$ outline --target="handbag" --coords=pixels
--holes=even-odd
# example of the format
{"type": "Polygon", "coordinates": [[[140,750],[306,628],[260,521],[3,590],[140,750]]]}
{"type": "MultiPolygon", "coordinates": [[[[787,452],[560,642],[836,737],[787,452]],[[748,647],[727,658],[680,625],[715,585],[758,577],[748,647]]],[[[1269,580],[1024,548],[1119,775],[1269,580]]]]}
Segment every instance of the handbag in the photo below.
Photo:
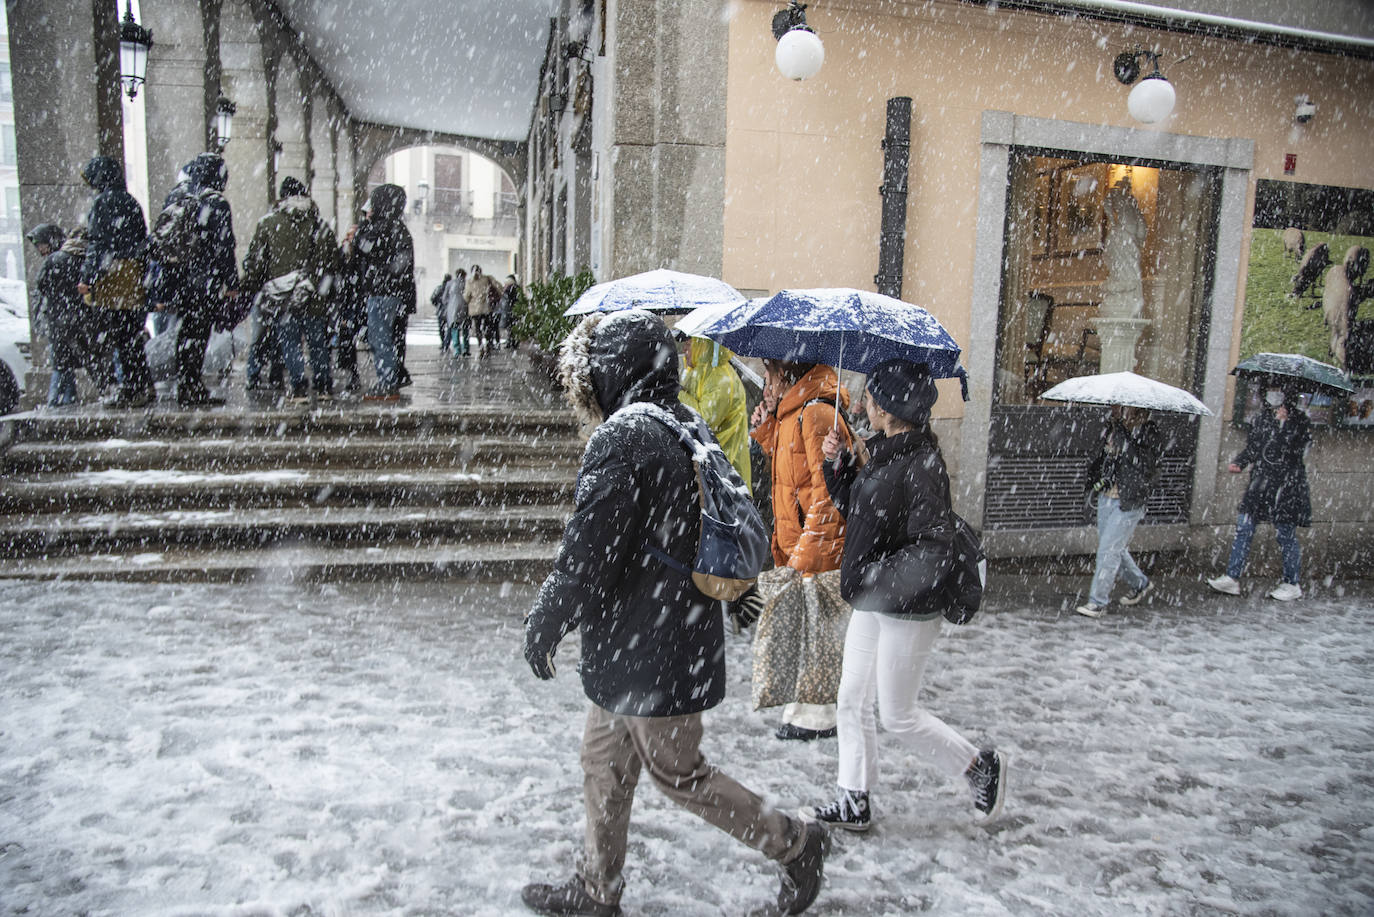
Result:
{"type": "Polygon", "coordinates": [[[755,709],[794,703],[826,705],[836,703],[842,665],[844,641],[852,608],[840,596],[839,570],[801,577],[781,568],[761,573],[757,585],[765,606],[757,625],[753,648],[752,700],[755,709]]]}

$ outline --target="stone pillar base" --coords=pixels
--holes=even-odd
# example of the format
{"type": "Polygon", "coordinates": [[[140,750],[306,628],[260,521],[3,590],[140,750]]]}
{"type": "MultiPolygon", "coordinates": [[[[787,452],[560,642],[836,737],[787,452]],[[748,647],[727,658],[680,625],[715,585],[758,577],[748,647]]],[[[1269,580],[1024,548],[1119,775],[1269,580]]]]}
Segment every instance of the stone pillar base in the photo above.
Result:
{"type": "Polygon", "coordinates": [[[1101,341],[1101,357],[1099,365],[1099,373],[1108,373],[1134,371],[1135,365],[1135,349],[1143,330],[1151,324],[1151,320],[1140,318],[1098,318],[1091,320],[1101,341]]]}

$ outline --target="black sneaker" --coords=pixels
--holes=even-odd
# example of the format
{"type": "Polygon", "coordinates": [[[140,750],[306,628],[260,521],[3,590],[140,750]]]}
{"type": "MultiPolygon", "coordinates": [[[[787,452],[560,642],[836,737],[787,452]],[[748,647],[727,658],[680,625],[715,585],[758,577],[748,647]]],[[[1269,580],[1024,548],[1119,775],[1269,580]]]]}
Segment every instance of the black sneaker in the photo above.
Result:
{"type": "Polygon", "coordinates": [[[521,895],[522,901],[531,909],[544,915],[570,915],[574,917],[618,917],[622,912],[618,904],[604,904],[595,900],[586,890],[585,884],[580,877],[574,876],[562,885],[556,886],[539,883],[534,883],[524,886],[521,895]]]}
{"type": "Polygon", "coordinates": [[[1134,606],[1141,602],[1153,591],[1154,587],[1152,582],[1148,581],[1145,585],[1139,589],[1130,592],[1124,596],[1119,601],[1121,605],[1128,606],[1134,606]]]}
{"type": "Polygon", "coordinates": [[[965,774],[972,788],[975,807],[984,819],[991,819],[1001,811],[1005,797],[1007,760],[992,749],[985,749],[979,752],[978,758],[965,774]]]}
{"type": "Polygon", "coordinates": [[[837,728],[833,727],[821,730],[817,730],[798,726],[788,723],[783,723],[775,732],[775,737],[780,740],[809,741],[825,738],[834,738],[837,734],[837,728]]]}
{"type": "Polygon", "coordinates": [[[782,866],[781,886],[777,898],[777,909],[779,914],[794,915],[802,913],[814,902],[822,885],[824,860],[830,846],[830,840],[826,828],[818,822],[805,822],[805,842],[800,855],[782,866]]]}
{"type": "Polygon", "coordinates": [[[841,788],[838,798],[826,805],[803,810],[802,814],[804,818],[820,822],[828,826],[854,832],[863,832],[869,829],[871,821],[871,812],[868,793],[864,791],[853,791],[841,788]]]}

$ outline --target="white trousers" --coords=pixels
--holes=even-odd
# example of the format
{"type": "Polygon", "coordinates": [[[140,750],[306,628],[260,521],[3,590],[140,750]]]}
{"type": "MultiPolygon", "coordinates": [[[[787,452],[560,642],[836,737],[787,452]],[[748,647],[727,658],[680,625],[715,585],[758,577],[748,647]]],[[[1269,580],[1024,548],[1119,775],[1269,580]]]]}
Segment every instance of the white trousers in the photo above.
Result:
{"type": "Polygon", "coordinates": [[[855,608],[849,623],[844,648],[842,675],[838,693],[837,716],[839,755],[838,785],[843,789],[868,792],[878,781],[876,702],[885,729],[948,777],[961,776],[974,761],[979,749],[937,717],[917,704],[925,667],[942,625],[942,618],[920,621],[900,619],[855,608]]]}

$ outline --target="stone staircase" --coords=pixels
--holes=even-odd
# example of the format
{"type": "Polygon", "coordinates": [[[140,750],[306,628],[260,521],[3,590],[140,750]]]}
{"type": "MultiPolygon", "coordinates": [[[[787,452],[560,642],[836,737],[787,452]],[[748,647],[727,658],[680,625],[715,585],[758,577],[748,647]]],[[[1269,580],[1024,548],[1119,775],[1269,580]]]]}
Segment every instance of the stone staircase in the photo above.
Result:
{"type": "Polygon", "coordinates": [[[582,444],[569,412],[521,406],[429,403],[419,407],[358,405],[243,410],[108,412],[63,415],[32,413],[13,420],[15,440],[0,458],[0,577],[231,580],[262,577],[321,579],[420,576],[496,581],[536,581],[548,573],[570,506],[582,444]]]}

